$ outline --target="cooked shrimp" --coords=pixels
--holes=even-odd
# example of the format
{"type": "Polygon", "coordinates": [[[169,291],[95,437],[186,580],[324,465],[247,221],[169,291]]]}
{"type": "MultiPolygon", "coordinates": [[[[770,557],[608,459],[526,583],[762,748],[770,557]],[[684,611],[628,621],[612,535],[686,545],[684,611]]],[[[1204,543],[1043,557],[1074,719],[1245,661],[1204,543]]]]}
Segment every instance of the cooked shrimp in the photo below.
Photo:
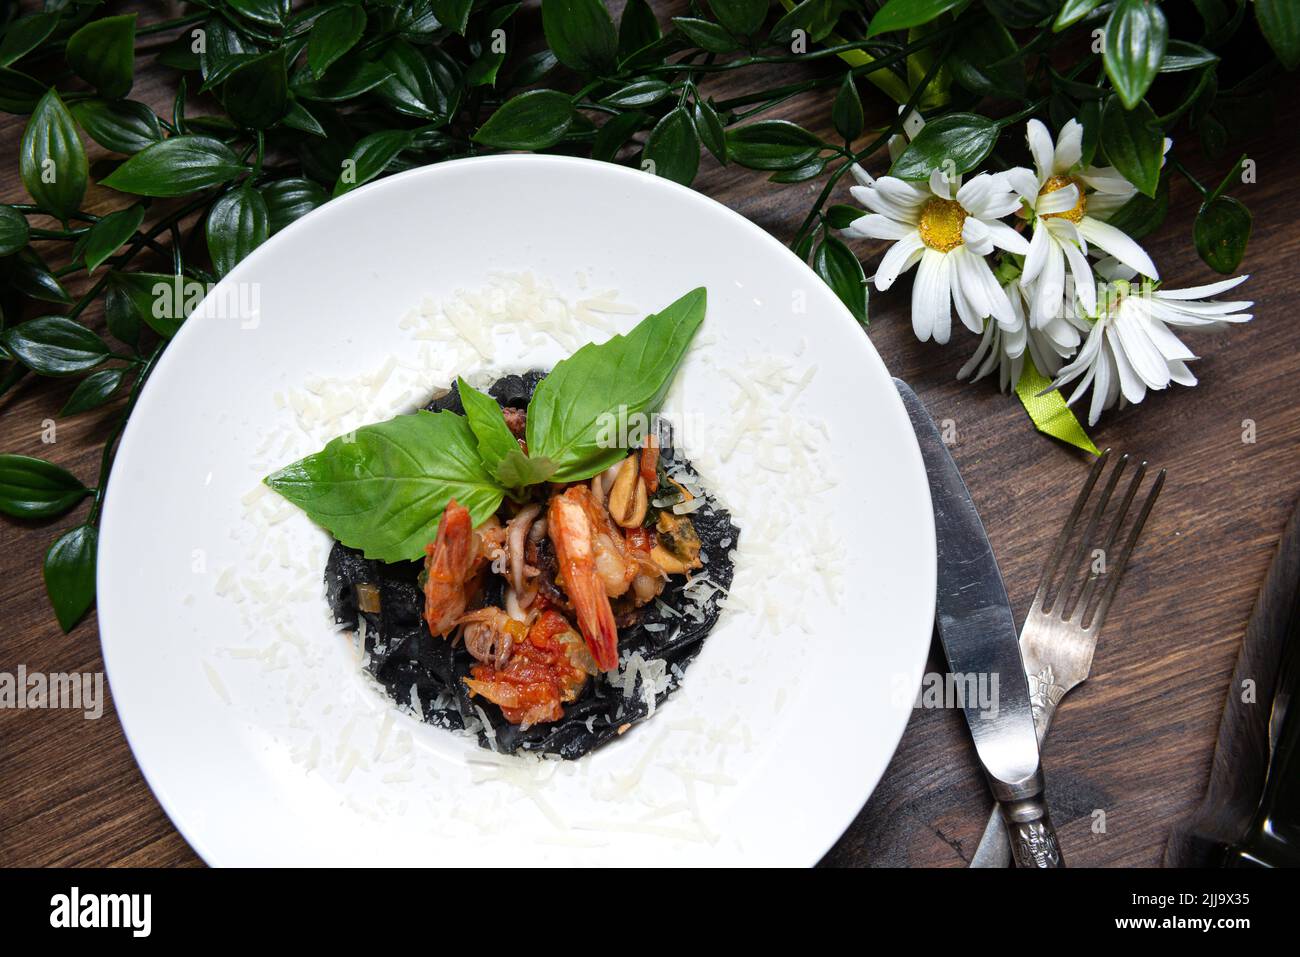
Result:
{"type": "MultiPolygon", "coordinates": [[[[618,548],[598,528],[591,517],[604,509],[593,498],[587,485],[574,485],[562,494],[552,496],[548,509],[548,532],[555,550],[563,587],[576,612],[579,626],[597,664],[603,670],[615,669],[618,663],[617,628],[609,601],[608,582],[600,567],[604,563],[606,573],[612,573],[618,548]]],[[[618,573],[621,581],[626,571],[632,573],[623,581],[622,592],[637,572],[634,563],[624,562],[618,573]]],[[[616,535],[618,543],[622,547],[622,537],[616,535]]]]}
{"type": "Polygon", "coordinates": [[[444,636],[450,632],[477,594],[481,583],[480,573],[490,545],[502,536],[500,527],[493,517],[477,533],[473,528],[469,511],[453,499],[447,504],[437,530],[435,541],[426,546],[426,578],[424,586],[425,619],[432,634],[444,636]]]}

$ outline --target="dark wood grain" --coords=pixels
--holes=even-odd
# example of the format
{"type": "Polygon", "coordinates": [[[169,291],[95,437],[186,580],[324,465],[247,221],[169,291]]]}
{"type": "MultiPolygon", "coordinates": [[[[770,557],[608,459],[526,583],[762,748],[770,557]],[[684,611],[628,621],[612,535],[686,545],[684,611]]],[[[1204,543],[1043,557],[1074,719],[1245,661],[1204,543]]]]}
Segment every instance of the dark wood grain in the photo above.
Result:
{"type": "MultiPolygon", "coordinates": [[[[1255,213],[1255,230],[1243,268],[1254,274],[1245,291],[1257,304],[1254,323],[1191,342],[1206,357],[1194,367],[1203,384],[1154,395],[1139,407],[1106,414],[1093,437],[1169,468],[1168,482],[1109,617],[1088,682],[1073,692],[1056,717],[1044,756],[1049,789],[1064,851],[1071,865],[1158,865],[1172,825],[1193,811],[1205,789],[1224,694],[1250,610],[1300,483],[1300,419],[1293,408],[1298,361],[1294,307],[1300,288],[1299,192],[1293,167],[1299,111],[1295,82],[1287,82],[1275,135],[1242,145],[1258,163],[1258,183],[1237,190],[1255,213]],[[1242,442],[1243,420],[1255,421],[1257,441],[1242,442]],[[1105,811],[1106,833],[1091,830],[1095,810],[1105,811]]],[[[65,712],[0,711],[0,865],[172,865],[200,863],[157,805],[133,760],[110,703],[100,721],[65,712]]],[[[955,453],[988,529],[1018,615],[1026,611],[1042,561],[1086,466],[1085,458],[1036,433],[1017,402],[986,382],[963,386],[953,377],[976,343],[969,336],[946,348],[915,342],[908,313],[910,281],[873,298],[870,338],[893,373],[909,381],[935,415],[957,423],[955,453]]],[[[974,853],[990,804],[959,715],[949,711],[916,711],[883,781],[825,863],[960,866],[974,853]]],[[[67,637],[58,630],[44,595],[39,562],[48,543],[76,517],[51,522],[2,525],[0,671],[100,671],[102,667],[93,613],[67,637]]],[[[41,443],[42,423],[56,414],[71,386],[26,383],[0,401],[0,450],[49,457],[93,483],[105,427],[103,414],[60,420],[55,444],[41,443]]],[[[754,172],[719,167],[707,156],[695,186],[788,241],[821,184],[775,186],[754,172]]],[[[1184,181],[1175,181],[1169,220],[1145,244],[1173,286],[1193,285],[1215,279],[1190,246],[1190,227],[1198,199],[1184,181]]],[[[23,118],[0,116],[0,202],[26,201],[15,164],[23,118]]],[[[792,99],[776,113],[831,137],[829,93],[792,99]]],[[[819,65],[774,68],[766,78],[726,76],[705,88],[714,97],[737,95],[775,77],[783,82],[819,75],[819,65]]],[[[172,97],[170,72],[149,66],[132,94],[167,112],[172,97]]],[[[1183,151],[1194,171],[1210,180],[1223,165],[1198,160],[1195,147],[1183,151]]],[[[893,112],[871,86],[863,86],[875,122],[893,112]]],[[[96,189],[90,203],[97,212],[112,209],[121,199],[96,189]]],[[[661,20],[685,4],[660,6],[661,20]]]]}

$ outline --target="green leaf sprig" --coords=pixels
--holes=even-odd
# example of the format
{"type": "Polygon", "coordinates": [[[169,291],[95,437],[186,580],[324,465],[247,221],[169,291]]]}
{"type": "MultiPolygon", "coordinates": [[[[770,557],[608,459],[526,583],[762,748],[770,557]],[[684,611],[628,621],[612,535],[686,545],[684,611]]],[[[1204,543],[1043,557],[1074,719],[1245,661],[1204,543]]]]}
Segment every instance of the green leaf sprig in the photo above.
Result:
{"type": "Polygon", "coordinates": [[[602,344],[588,344],[557,364],[538,386],[527,409],[527,454],[509,429],[498,402],[458,378],[457,389],[466,414],[421,411],[362,428],[331,441],[321,450],[266,477],[266,484],[299,507],[346,546],[361,549],[367,558],[391,561],[419,559],[434,537],[444,508],[453,499],[469,510],[475,526],[494,514],[505,497],[523,498],[527,487],[545,482],[578,482],[601,472],[627,455],[627,448],[608,439],[619,427],[656,413],[706,312],[706,292],[700,287],[642,321],[626,335],[616,335],[602,344]]]}

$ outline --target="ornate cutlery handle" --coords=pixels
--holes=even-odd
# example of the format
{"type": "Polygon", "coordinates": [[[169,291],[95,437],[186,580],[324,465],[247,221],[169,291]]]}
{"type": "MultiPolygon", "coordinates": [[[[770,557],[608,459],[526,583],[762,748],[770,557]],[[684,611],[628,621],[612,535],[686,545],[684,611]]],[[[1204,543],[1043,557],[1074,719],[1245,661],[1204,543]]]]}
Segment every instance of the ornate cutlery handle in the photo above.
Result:
{"type": "Polygon", "coordinates": [[[1032,868],[1055,868],[1064,866],[1055,832],[1050,820],[1045,802],[1041,794],[1021,800],[1000,802],[999,806],[1009,834],[1012,853],[1017,867],[1032,868]]]}
{"type": "MultiPolygon", "coordinates": [[[[1011,850],[1006,826],[996,804],[991,813],[984,832],[971,863],[971,867],[1006,867],[1011,865],[1011,850]]],[[[1040,750],[1061,696],[1043,694],[1041,684],[1031,699],[1031,706],[1040,750]]]]}

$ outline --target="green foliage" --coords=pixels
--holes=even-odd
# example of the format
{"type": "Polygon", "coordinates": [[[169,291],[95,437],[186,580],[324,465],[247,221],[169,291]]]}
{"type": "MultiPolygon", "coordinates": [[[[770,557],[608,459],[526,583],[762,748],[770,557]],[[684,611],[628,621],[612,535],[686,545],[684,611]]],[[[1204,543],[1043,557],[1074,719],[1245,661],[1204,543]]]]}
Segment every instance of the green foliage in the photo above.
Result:
{"type": "MultiPolygon", "coordinates": [[[[343,192],[406,168],[502,150],[554,152],[628,165],[689,185],[708,161],[763,174],[810,208],[789,244],[865,323],[867,290],[854,252],[834,235],[858,214],[844,204],[846,176],[855,162],[881,168],[886,144],[918,105],[927,123],[892,166],[894,175],[921,181],[936,169],[1025,163],[1023,122],[1033,115],[1058,128],[1073,117],[1084,123],[1084,161],[1113,165],[1142,190],[1111,221],[1136,236],[1161,226],[1178,160],[1162,165],[1163,139],[1197,140],[1212,158],[1266,128],[1273,105],[1267,77],[1300,64],[1300,17],[1292,0],[1195,4],[1203,22],[1174,36],[1157,0],[889,0],[864,6],[851,0],[698,0],[674,19],[650,0],[628,0],[616,21],[607,0],[542,0],[540,13],[514,0],[211,0],[176,4],[170,21],[152,7],[53,0],[0,25],[0,110],[17,116],[19,173],[31,200],[0,206],[0,393],[27,374],[75,379],[62,414],[101,409],[113,424],[98,488],[104,486],[117,433],[157,357],[206,289],[274,234],[343,192]],[[133,81],[145,66],[168,71],[174,87],[164,106],[133,81]],[[777,111],[800,95],[800,124],[777,111]]],[[[42,466],[8,456],[0,467],[0,510],[10,476],[29,475],[33,500],[10,497],[10,514],[60,513],[91,497],[90,515],[52,550],[46,576],[60,621],[67,625],[83,612],[101,494],[42,466]]],[[[1206,193],[1190,239],[1212,268],[1234,271],[1247,247],[1251,213],[1221,189],[1206,193]]],[[[542,464],[507,449],[497,471],[524,483],[565,462],[542,464]]]]}

